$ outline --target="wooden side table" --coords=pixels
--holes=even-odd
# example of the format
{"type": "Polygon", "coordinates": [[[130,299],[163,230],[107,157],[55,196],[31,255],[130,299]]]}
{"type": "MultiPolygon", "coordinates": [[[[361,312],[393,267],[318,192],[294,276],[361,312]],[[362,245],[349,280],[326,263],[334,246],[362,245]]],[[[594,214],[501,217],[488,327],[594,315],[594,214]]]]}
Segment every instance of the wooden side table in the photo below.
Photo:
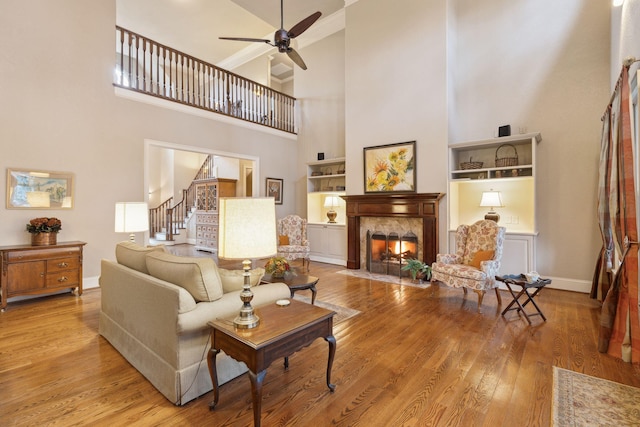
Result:
{"type": "Polygon", "coordinates": [[[0,309],[4,310],[7,305],[7,299],[13,296],[49,293],[66,288],[77,289],[77,294],[82,295],[83,290],[82,286],[83,272],[82,274],[83,246],[87,243],[78,241],[70,241],[48,246],[16,245],[0,247],[0,261],[1,265],[0,288],[1,301],[0,309]]]}
{"type": "Polygon", "coordinates": [[[284,367],[288,369],[288,356],[309,345],[318,338],[322,338],[329,343],[329,351],[326,378],[327,386],[332,393],[335,389],[335,385],[331,383],[331,371],[336,349],[336,341],[332,331],[334,312],[326,309],[291,299],[290,305],[282,307],[274,303],[255,308],[256,314],[262,319],[257,327],[250,329],[236,329],[233,324],[233,317],[225,319],[218,319],[208,322],[211,329],[211,348],[207,356],[207,360],[213,386],[214,399],[209,406],[212,411],[218,403],[219,395],[215,360],[220,351],[224,351],[227,355],[246,364],[249,369],[255,426],[261,426],[262,385],[266,374],[266,370],[275,359],[284,358],[284,367]]]}
{"type": "Polygon", "coordinates": [[[543,279],[541,278],[534,282],[528,282],[524,274],[518,274],[512,275],[495,276],[496,280],[503,282],[506,286],[513,298],[513,301],[501,312],[503,317],[507,311],[514,310],[518,312],[522,312],[529,324],[531,325],[530,317],[540,315],[545,322],[546,318],[541,310],[534,300],[533,298],[541,291],[544,286],[551,283],[551,279],[543,279]],[[537,311],[536,313],[527,314],[524,308],[530,301],[537,311]],[[522,288],[517,295],[513,292],[512,285],[520,286],[522,288]],[[524,295],[524,302],[522,305],[519,300],[524,295]],[[529,291],[532,289],[536,289],[530,295],[529,291]]]}
{"type": "Polygon", "coordinates": [[[270,274],[265,274],[262,279],[262,283],[268,283],[281,282],[286,284],[289,286],[292,299],[296,291],[301,290],[311,290],[312,296],[311,304],[313,305],[315,302],[317,291],[315,286],[320,279],[317,277],[305,274],[287,274],[282,278],[272,278],[270,274]]]}

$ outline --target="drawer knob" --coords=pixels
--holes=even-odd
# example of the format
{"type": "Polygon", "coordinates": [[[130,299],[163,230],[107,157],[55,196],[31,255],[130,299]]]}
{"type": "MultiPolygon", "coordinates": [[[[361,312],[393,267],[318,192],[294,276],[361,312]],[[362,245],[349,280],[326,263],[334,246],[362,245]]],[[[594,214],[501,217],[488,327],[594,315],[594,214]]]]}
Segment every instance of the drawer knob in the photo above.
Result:
{"type": "Polygon", "coordinates": [[[69,279],[65,276],[63,276],[59,278],[58,281],[58,282],[62,282],[61,283],[66,281],[69,279]]]}
{"type": "Polygon", "coordinates": [[[59,267],[63,268],[68,266],[69,264],[65,262],[60,262],[59,264],[58,262],[58,267],[59,267]]]}

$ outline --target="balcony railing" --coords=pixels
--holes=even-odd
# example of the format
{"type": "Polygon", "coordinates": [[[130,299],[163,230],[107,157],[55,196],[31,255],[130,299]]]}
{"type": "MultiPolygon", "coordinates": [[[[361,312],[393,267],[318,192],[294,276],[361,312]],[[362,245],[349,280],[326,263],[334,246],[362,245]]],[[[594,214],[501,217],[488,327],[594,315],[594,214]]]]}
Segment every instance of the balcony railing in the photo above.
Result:
{"type": "Polygon", "coordinates": [[[117,61],[114,82],[115,86],[172,101],[291,133],[295,133],[294,111],[295,107],[295,98],[225,70],[120,27],[116,25],[116,45],[117,61]]]}

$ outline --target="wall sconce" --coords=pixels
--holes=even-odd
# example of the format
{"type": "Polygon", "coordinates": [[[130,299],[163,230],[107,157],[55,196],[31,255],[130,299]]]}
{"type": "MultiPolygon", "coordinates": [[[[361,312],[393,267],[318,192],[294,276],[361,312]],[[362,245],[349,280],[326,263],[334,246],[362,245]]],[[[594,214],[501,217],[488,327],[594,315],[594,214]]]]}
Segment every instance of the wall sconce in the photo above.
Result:
{"type": "Polygon", "coordinates": [[[329,220],[328,223],[336,223],[336,219],[337,213],[334,209],[334,207],[339,205],[339,201],[337,196],[327,196],[325,199],[324,203],[324,207],[329,209],[327,212],[327,216],[329,220]]]}
{"type": "Polygon", "coordinates": [[[115,206],[115,224],[114,231],[120,233],[130,233],[130,241],[135,243],[135,232],[144,232],[149,230],[149,214],[147,202],[118,202],[115,206]]]}
{"type": "Polygon", "coordinates": [[[480,203],[480,207],[490,207],[490,211],[483,217],[487,220],[492,220],[497,223],[500,217],[498,213],[494,211],[494,207],[505,207],[502,203],[500,191],[494,191],[491,189],[490,191],[486,191],[482,193],[482,197],[480,203]]]}

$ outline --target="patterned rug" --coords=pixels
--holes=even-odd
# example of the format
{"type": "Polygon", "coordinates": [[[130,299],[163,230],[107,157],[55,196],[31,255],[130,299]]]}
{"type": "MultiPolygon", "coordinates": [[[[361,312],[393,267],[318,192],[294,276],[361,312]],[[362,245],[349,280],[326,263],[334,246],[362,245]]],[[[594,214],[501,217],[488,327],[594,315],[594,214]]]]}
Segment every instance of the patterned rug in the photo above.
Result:
{"type": "Polygon", "coordinates": [[[431,282],[413,283],[411,278],[405,277],[400,278],[400,277],[390,275],[378,274],[371,273],[365,270],[348,269],[336,271],[338,274],[342,274],[377,281],[396,284],[398,285],[414,287],[424,289],[428,288],[431,282]]]}
{"type": "MultiPolygon", "coordinates": [[[[334,317],[334,326],[349,319],[361,313],[359,310],[352,309],[324,302],[316,299],[315,305],[329,310],[335,311],[336,315],[334,317]]],[[[311,298],[306,296],[295,294],[294,299],[305,302],[311,304],[311,298]]]]}
{"type": "Polygon", "coordinates": [[[553,372],[554,377],[552,425],[557,427],[566,426],[640,426],[640,389],[561,368],[554,367],[553,372]]]}

